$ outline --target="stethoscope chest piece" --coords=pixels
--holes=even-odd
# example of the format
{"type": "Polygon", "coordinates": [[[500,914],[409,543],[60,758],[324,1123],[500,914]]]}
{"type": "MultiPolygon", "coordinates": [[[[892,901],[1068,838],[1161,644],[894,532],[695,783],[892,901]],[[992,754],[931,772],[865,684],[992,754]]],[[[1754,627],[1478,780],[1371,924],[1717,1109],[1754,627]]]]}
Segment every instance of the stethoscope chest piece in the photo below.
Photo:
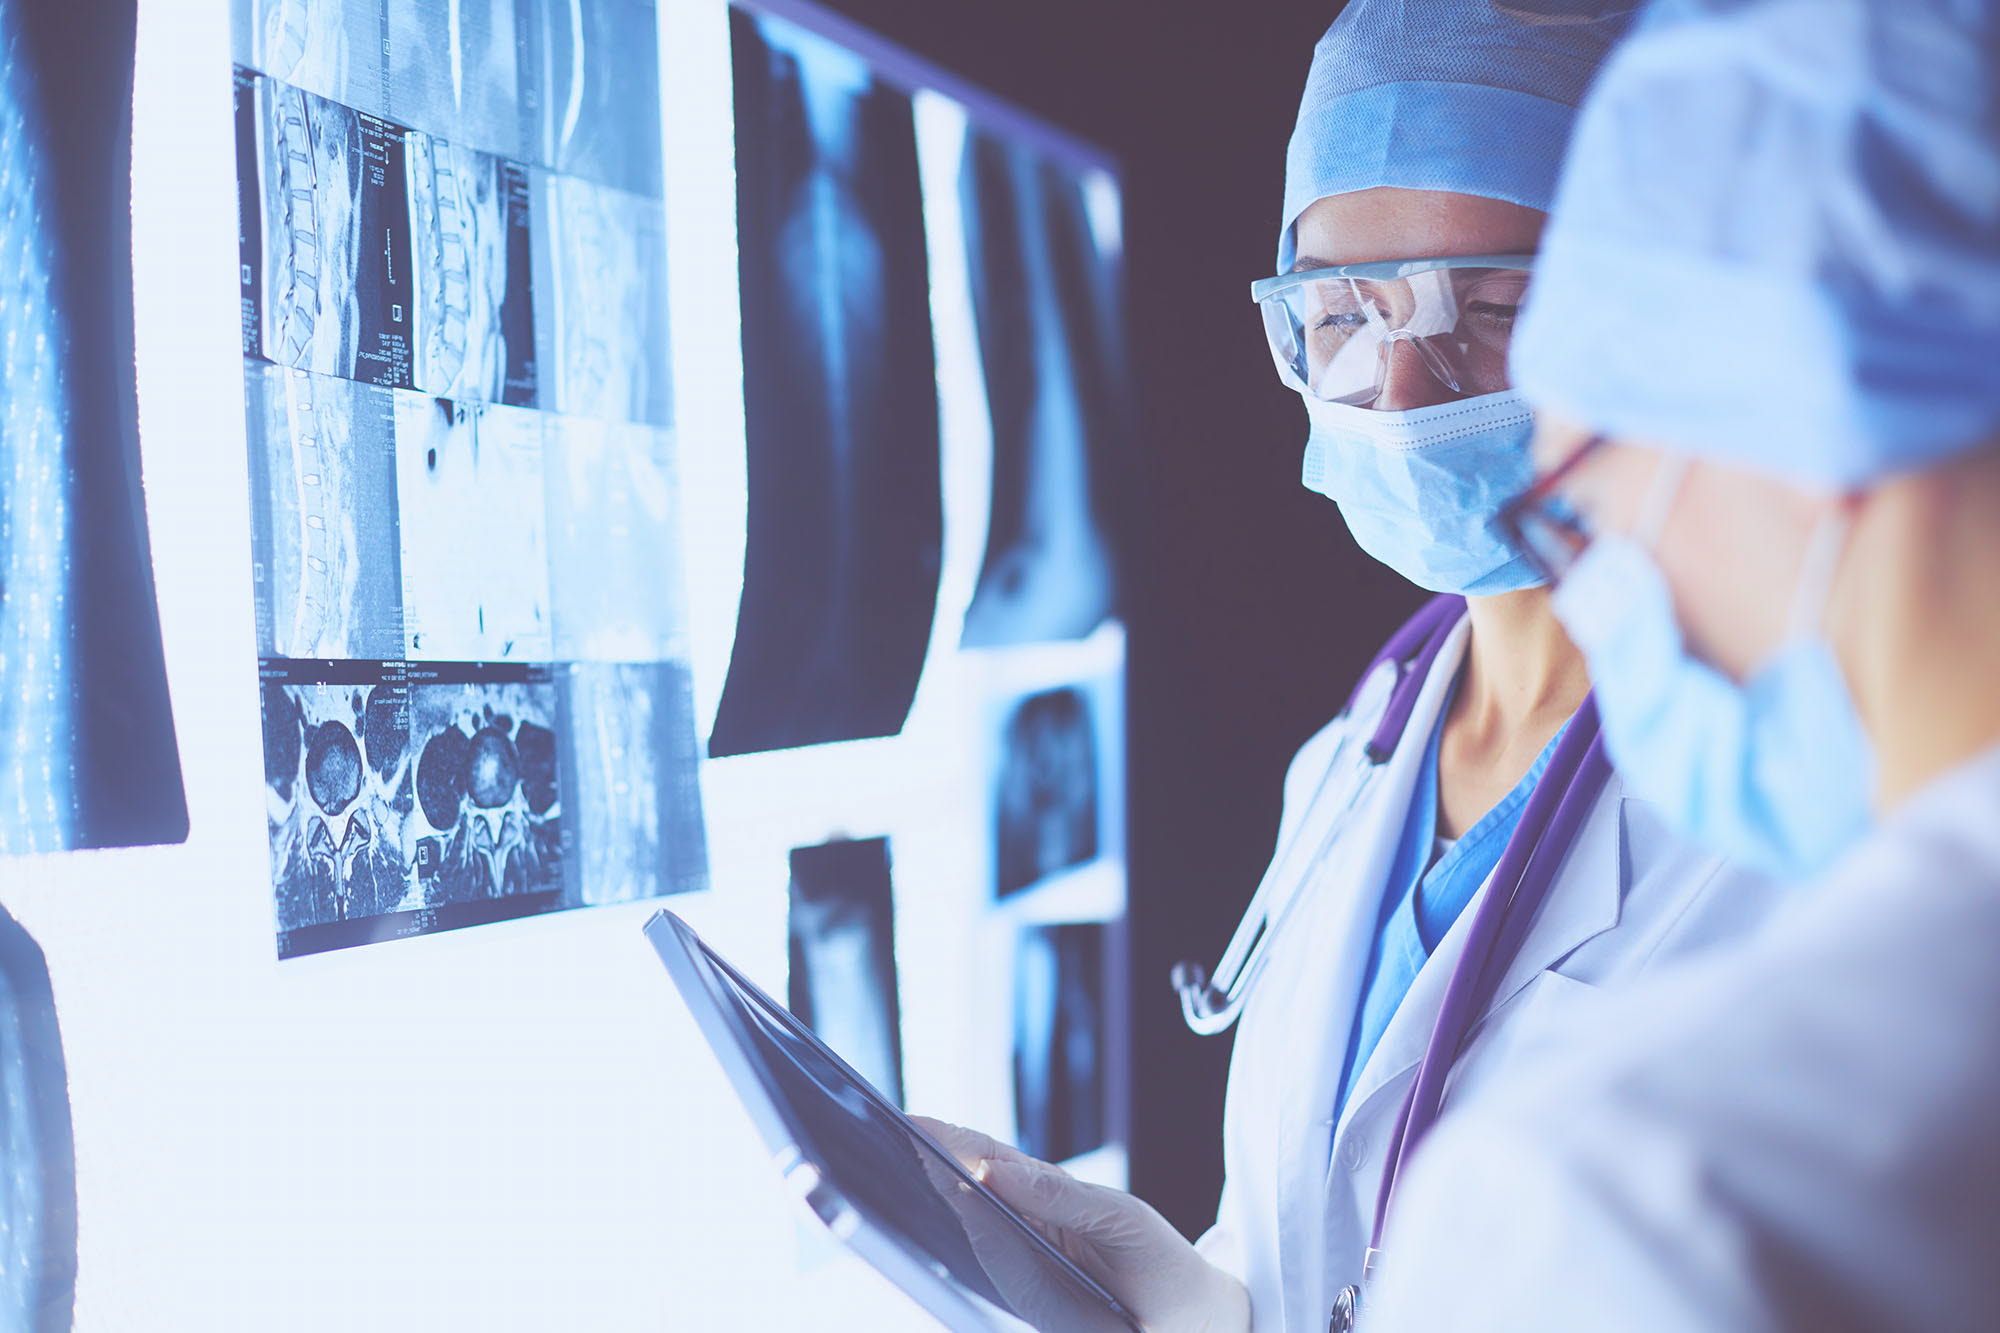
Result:
{"type": "Polygon", "coordinates": [[[1331,1308],[1328,1327],[1329,1333],[1352,1333],[1356,1327],[1360,1303],[1360,1288],[1353,1283],[1341,1288],[1331,1308]]]}

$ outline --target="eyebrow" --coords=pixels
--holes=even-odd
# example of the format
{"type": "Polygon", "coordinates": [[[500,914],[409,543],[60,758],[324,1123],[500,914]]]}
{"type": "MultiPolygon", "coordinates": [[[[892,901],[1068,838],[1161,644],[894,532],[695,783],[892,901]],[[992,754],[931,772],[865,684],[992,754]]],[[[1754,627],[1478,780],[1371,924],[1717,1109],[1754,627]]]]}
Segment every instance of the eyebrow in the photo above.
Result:
{"type": "Polygon", "coordinates": [[[1337,267],[1333,262],[1316,256],[1303,255],[1298,257],[1291,271],[1293,273],[1303,272],[1315,269],[1337,267]]]}

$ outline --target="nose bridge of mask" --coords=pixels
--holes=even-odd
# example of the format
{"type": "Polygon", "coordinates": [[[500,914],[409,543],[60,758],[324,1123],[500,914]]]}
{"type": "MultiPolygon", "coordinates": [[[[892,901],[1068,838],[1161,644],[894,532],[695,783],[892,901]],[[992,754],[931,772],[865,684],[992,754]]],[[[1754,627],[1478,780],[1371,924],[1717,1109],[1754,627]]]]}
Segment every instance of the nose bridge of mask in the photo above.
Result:
{"type": "Polygon", "coordinates": [[[1532,412],[1517,392],[1502,391],[1416,409],[1380,410],[1347,404],[1305,400],[1312,429],[1308,448],[1364,445],[1396,451],[1416,450],[1450,440],[1467,440],[1501,430],[1510,434],[1532,418],[1532,412]]]}

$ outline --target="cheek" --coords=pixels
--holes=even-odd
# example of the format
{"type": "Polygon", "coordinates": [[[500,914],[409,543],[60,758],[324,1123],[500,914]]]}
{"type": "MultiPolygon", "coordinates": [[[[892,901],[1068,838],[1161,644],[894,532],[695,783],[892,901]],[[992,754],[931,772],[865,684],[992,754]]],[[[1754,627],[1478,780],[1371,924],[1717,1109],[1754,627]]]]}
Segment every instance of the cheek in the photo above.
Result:
{"type": "Polygon", "coordinates": [[[1782,647],[1795,593],[1806,528],[1793,506],[1776,497],[1738,487],[1700,486],[1693,479],[1662,533],[1656,552],[1674,596],[1682,629],[1693,653],[1739,681],[1747,679],[1782,647]]]}

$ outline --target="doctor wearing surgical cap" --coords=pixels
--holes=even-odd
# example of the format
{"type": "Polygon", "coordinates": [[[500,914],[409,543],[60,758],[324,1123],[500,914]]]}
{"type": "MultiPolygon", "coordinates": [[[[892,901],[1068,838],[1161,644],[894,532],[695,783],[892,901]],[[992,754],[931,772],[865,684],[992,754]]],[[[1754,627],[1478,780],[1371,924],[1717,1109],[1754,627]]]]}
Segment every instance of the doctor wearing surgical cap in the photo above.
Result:
{"type": "Polygon", "coordinates": [[[1816,875],[1755,938],[1634,987],[1430,1139],[1399,1196],[1370,1329],[1993,1329],[2000,1323],[2000,344],[2000,5],[1993,0],[1661,0],[1606,74],[1582,122],[1515,355],[1518,382],[1548,417],[1536,444],[1544,478],[1508,514],[1557,584],[1556,607],[1591,661],[1611,753],[1684,832],[1731,854],[1816,875]]]}
{"type": "Polygon", "coordinates": [[[1307,743],[1291,765],[1275,855],[1261,892],[1273,930],[1241,1000],[1224,1127],[1225,1186],[1215,1225],[1196,1247],[1131,1195],[1079,1183],[982,1136],[934,1124],[933,1129],[1153,1329],[1321,1330],[1353,1319],[1421,1067],[1450,1079],[1444,1110],[1475,1100],[1486,1082],[1612,988],[1757,924],[1778,889],[1676,839],[1607,767],[1575,764],[1596,731],[1583,659],[1560,629],[1538,569],[1497,527],[1499,508],[1532,479],[1530,410],[1508,382],[1507,359],[1516,311],[1538,281],[1536,252],[1577,104],[1630,19],[1630,4],[1558,0],[1354,0],[1317,44],[1289,153],[1276,273],[1253,287],[1280,376],[1307,408],[1304,484],[1333,501],[1361,547],[1437,597],[1368,673],[1347,709],[1307,743]],[[1512,901],[1525,851],[1542,843],[1545,895],[1503,953],[1479,953],[1479,916],[1512,901]],[[1458,1005],[1464,1030],[1439,1053],[1434,1037],[1449,995],[1482,978],[1478,1000],[1458,1005]],[[1560,797],[1578,820],[1550,838],[1526,813],[1560,797]]]}

